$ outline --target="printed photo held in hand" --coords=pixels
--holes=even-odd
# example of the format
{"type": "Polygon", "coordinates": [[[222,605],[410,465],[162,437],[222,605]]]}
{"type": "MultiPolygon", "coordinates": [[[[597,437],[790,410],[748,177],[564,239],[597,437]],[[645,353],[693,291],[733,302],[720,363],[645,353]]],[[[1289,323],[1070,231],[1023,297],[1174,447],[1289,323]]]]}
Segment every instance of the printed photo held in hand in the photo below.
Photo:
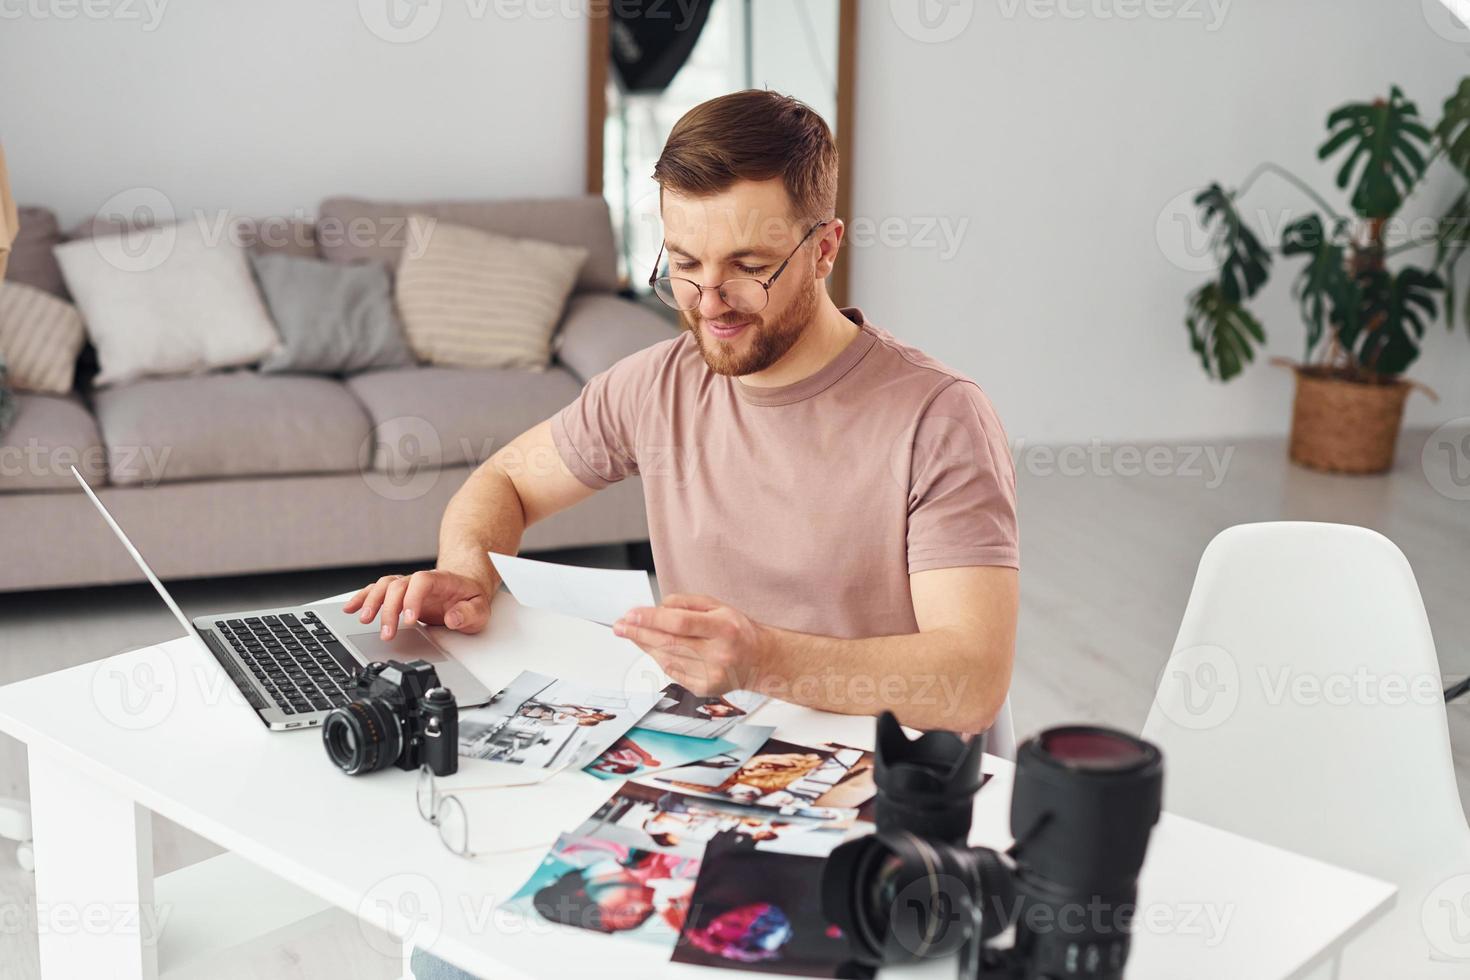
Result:
{"type": "Polygon", "coordinates": [[[593,836],[639,848],[699,857],[713,840],[724,839],[737,846],[788,853],[824,856],[840,843],[857,818],[857,810],[828,808],[785,812],[684,793],[649,784],[626,783],[574,832],[579,836],[593,836]]]}
{"type": "Polygon", "coordinates": [[[714,757],[723,757],[738,747],[735,742],[722,739],[697,738],[634,727],[585,768],[586,772],[603,779],[626,779],[684,766],[714,757]]]}
{"type": "Polygon", "coordinates": [[[539,866],[506,906],[517,914],[602,933],[620,935],[672,948],[684,925],[700,864],[699,858],[641,850],[611,841],[562,834],[539,866]]]}
{"type": "Polygon", "coordinates": [[[677,683],[670,683],[660,691],[653,711],[638,723],[640,727],[652,730],[704,738],[722,737],[746,720],[749,715],[767,702],[768,697],[745,691],[734,691],[721,696],[699,696],[677,683]]]}
{"type": "Polygon", "coordinates": [[[664,774],[667,782],[674,787],[730,800],[741,804],[782,809],[826,807],[861,808],[872,799],[876,791],[873,781],[873,757],[871,752],[832,743],[810,747],[772,738],[732,774],[716,786],[685,783],[677,780],[677,773],[664,774]]]}
{"type": "Polygon", "coordinates": [[[599,756],[628,731],[652,706],[656,696],[597,690],[525,670],[483,707],[462,711],[459,722],[459,754],[532,769],[555,769],[583,766],[599,756]]]}
{"type": "Polygon", "coordinates": [[[842,931],[826,922],[821,910],[820,889],[824,859],[776,853],[712,844],[705,854],[688,917],[672,958],[676,962],[771,973],[819,977],[872,977],[872,971],[852,961],[842,931]]]}

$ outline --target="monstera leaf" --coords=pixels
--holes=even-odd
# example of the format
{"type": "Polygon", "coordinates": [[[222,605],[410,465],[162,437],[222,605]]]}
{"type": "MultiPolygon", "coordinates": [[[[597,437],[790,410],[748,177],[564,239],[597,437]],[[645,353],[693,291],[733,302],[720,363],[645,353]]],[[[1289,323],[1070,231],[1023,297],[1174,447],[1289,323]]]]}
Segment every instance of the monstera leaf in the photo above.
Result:
{"type": "Polygon", "coordinates": [[[1237,302],[1225,299],[1221,283],[1209,282],[1191,294],[1186,321],[1192,348],[1199,357],[1207,374],[1225,382],[1237,375],[1254,356],[1253,344],[1265,343],[1264,331],[1252,314],[1237,302]]]}
{"type": "Polygon", "coordinates": [[[1379,267],[1356,276],[1359,301],[1355,310],[1345,307],[1340,312],[1353,315],[1334,320],[1340,341],[1361,369],[1381,375],[1400,375],[1417,357],[1426,326],[1437,314],[1436,292],[1444,288],[1443,280],[1435,272],[1407,266],[1395,274],[1379,267]]]}
{"type": "Polygon", "coordinates": [[[1222,263],[1218,289],[1224,301],[1237,304],[1255,294],[1268,278],[1271,257],[1252,231],[1243,222],[1234,205],[1232,196],[1226,193],[1217,182],[1212,184],[1195,197],[1195,204],[1202,209],[1201,225],[1211,231],[1211,247],[1222,263]]]}
{"type": "Polygon", "coordinates": [[[1318,158],[1325,161],[1347,145],[1352,147],[1336,176],[1337,187],[1345,189],[1353,183],[1351,205],[1360,216],[1372,219],[1388,218],[1396,211],[1424,171],[1426,164],[1425,152],[1432,136],[1419,117],[1417,108],[1396,85],[1387,100],[1350,104],[1333,111],[1327,121],[1330,136],[1318,150],[1318,158]]]}
{"type": "MultiPolygon", "coordinates": [[[[1453,331],[1455,323],[1455,310],[1458,302],[1456,288],[1456,268],[1470,247],[1470,191],[1462,191],[1440,219],[1436,243],[1435,270],[1442,273],[1445,287],[1445,315],[1448,327],[1453,331]]],[[[1464,320],[1470,333],[1470,302],[1466,302],[1464,320]]]]}
{"type": "Polygon", "coordinates": [[[1354,311],[1357,303],[1356,286],[1349,272],[1345,247],[1327,233],[1320,215],[1313,214],[1294,222],[1284,229],[1281,250],[1284,256],[1306,255],[1310,258],[1293,285],[1293,292],[1299,303],[1307,327],[1306,360],[1321,340],[1335,309],[1354,311]]]}
{"type": "Polygon", "coordinates": [[[1434,133],[1450,162],[1463,174],[1470,176],[1470,76],[1461,81],[1456,91],[1444,102],[1444,114],[1434,133]]]}

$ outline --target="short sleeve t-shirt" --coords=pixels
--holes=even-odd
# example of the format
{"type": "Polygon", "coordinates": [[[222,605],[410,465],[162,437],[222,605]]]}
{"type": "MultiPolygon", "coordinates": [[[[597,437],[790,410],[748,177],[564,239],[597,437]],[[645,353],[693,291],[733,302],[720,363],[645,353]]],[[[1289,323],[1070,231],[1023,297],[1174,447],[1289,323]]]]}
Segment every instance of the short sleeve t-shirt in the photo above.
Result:
{"type": "Polygon", "coordinates": [[[1005,433],[987,397],[975,383],[870,323],[854,308],[842,311],[859,326],[858,336],[826,366],[792,385],[760,388],[711,372],[689,332],[629,356],[589,381],[577,399],[551,419],[557,452],[580,482],[599,489],[637,473],[642,479],[652,547],[661,591],[709,594],[772,626],[847,638],[913,633],[917,630],[908,575],[944,567],[987,565],[1019,567],[1014,471],[1005,433]]]}

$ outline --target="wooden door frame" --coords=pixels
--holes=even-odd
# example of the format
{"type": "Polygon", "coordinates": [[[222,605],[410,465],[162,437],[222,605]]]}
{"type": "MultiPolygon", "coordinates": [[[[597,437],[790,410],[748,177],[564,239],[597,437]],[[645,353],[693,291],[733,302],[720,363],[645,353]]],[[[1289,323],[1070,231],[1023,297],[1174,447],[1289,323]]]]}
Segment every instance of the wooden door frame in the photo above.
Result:
{"type": "MultiPolygon", "coordinates": [[[[601,196],[603,192],[604,130],[607,109],[606,90],[609,66],[610,14],[606,5],[592,3],[588,18],[587,95],[585,179],[585,193],[601,196]]],[[[853,139],[858,17],[858,0],[839,0],[836,126],[835,138],[840,164],[837,194],[836,215],[850,222],[853,139]]],[[[843,249],[829,279],[829,292],[838,306],[847,305],[849,289],[848,262],[843,249]]]]}

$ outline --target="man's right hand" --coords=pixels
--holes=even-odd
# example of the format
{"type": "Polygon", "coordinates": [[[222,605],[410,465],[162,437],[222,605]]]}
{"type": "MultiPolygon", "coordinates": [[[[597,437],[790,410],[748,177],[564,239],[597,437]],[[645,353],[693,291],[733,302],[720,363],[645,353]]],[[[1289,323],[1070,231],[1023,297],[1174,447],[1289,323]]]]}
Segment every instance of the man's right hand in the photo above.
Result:
{"type": "Polygon", "coordinates": [[[471,577],[444,570],[421,570],[408,575],[387,575],[356,593],[343,607],[345,613],[359,612],[360,621],[367,624],[380,616],[382,639],[391,640],[401,625],[417,621],[443,625],[458,632],[475,633],[483,630],[488,623],[492,593],[485,583],[471,577]]]}

